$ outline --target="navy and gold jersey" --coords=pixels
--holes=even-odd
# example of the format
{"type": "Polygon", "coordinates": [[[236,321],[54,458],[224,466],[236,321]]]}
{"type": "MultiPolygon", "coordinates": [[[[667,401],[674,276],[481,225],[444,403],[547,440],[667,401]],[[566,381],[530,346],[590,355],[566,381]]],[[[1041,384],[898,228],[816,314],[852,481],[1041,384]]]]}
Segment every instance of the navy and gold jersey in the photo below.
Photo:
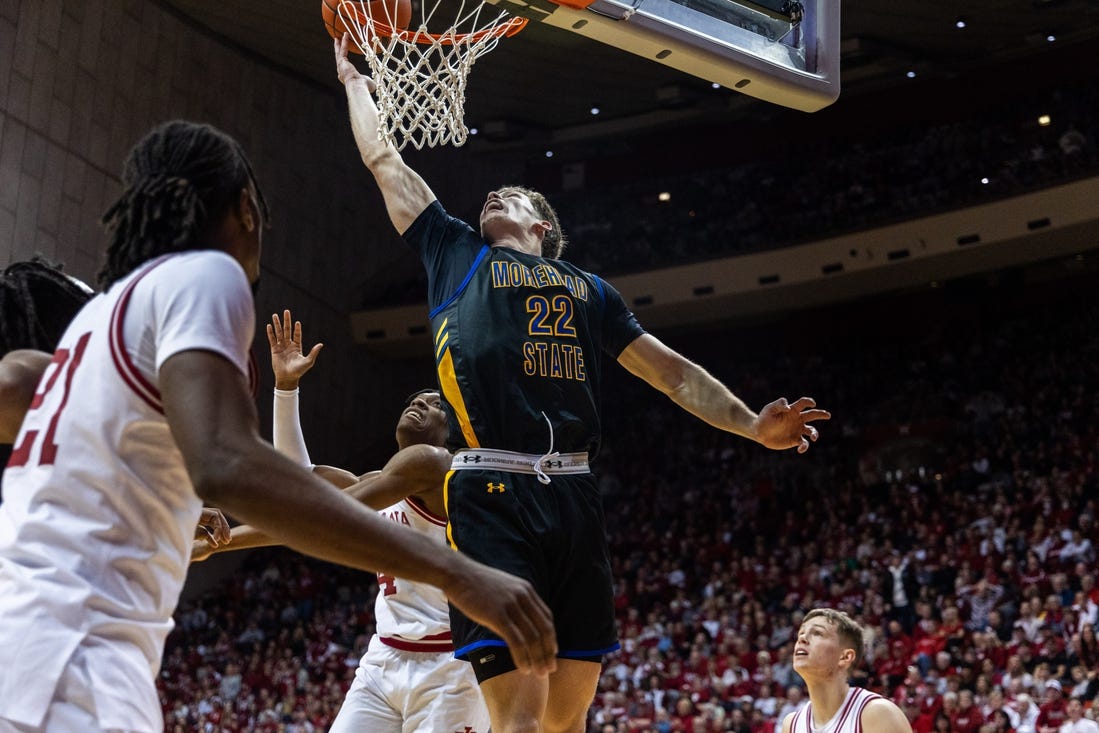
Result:
{"type": "Polygon", "coordinates": [[[466,223],[448,215],[438,201],[431,204],[403,235],[422,257],[428,277],[429,303],[437,373],[450,420],[450,448],[490,448],[537,454],[550,450],[551,423],[554,451],[597,453],[599,445],[600,368],[603,352],[614,358],[644,332],[618,292],[605,281],[566,262],[490,246],[466,223]]]}

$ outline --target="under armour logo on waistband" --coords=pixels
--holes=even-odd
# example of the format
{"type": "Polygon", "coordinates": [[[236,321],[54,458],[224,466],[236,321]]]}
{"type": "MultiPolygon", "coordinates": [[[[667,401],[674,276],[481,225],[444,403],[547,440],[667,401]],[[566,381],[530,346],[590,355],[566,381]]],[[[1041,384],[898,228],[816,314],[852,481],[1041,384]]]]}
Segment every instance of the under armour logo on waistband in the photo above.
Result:
{"type": "Polygon", "coordinates": [[[504,483],[496,483],[488,482],[487,485],[487,492],[491,494],[495,492],[500,493],[504,493],[506,490],[504,483]]]}
{"type": "Polygon", "coordinates": [[[473,455],[465,454],[460,457],[460,460],[464,463],[471,463],[469,462],[477,463],[481,462],[482,458],[480,455],[473,455]]]}
{"type": "Polygon", "coordinates": [[[541,463],[542,467],[547,468],[560,468],[564,466],[564,462],[560,460],[543,460],[541,463]]]}

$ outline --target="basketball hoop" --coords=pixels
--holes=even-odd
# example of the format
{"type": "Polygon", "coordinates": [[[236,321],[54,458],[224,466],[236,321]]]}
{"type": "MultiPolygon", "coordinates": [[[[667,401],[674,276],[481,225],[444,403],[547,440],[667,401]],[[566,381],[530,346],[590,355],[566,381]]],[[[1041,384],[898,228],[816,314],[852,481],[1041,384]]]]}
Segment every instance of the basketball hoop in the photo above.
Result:
{"type": "Polygon", "coordinates": [[[503,10],[486,21],[480,17],[486,3],[481,0],[471,0],[472,9],[466,10],[467,0],[460,0],[453,24],[441,33],[428,33],[427,24],[443,0],[437,0],[428,8],[426,2],[421,9],[419,26],[413,30],[400,28],[391,14],[392,3],[361,3],[342,0],[338,7],[338,15],[352,36],[352,41],[366,58],[376,87],[375,97],[379,115],[379,138],[400,150],[410,142],[418,149],[448,145],[462,146],[469,133],[464,121],[465,90],[469,72],[476,59],[494,49],[501,38],[518,33],[528,23],[526,18],[510,17],[503,10]],[[372,8],[379,5],[384,9],[384,18],[372,18],[372,8]]]}

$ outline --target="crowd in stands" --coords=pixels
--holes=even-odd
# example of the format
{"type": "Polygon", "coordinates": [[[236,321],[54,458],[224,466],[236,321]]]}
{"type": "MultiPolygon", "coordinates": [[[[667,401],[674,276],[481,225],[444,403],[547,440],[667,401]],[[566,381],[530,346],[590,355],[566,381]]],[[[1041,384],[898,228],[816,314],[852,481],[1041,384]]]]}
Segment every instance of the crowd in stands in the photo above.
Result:
{"type": "Polygon", "coordinates": [[[811,148],[792,146],[786,155],[672,177],[645,179],[592,191],[564,192],[551,196],[575,246],[565,257],[588,270],[607,275],[743,254],[821,239],[1013,196],[1099,172],[1099,86],[1092,82],[1058,92],[1010,102],[956,122],[899,126],[854,142],[843,140],[814,144],[811,148]],[[1049,115],[1049,124],[1039,124],[1040,111],[1049,115]]]}
{"type": "MultiPolygon", "coordinates": [[[[774,324],[737,336],[736,359],[712,337],[681,347],[724,379],[753,406],[793,390],[817,397],[835,416],[807,455],[775,454],[702,425],[624,374],[608,381],[606,440],[596,467],[605,497],[623,650],[607,659],[588,727],[593,732],[773,733],[786,713],[807,702],[790,657],[801,614],[820,604],[847,610],[870,630],[869,652],[854,681],[894,700],[910,716],[916,733],[1056,733],[1067,716],[1099,716],[1099,590],[1096,585],[1099,410],[1090,390],[1099,380],[1098,311],[1074,285],[1058,283],[1023,304],[1019,281],[986,292],[907,306],[894,301],[866,306],[867,314],[893,310],[894,327],[882,331],[850,311],[822,312],[813,337],[790,336],[774,324]],[[992,314],[1017,304],[1008,317],[992,314]],[[768,334],[783,346],[768,347],[768,334]]],[[[372,629],[373,577],[325,565],[282,549],[252,552],[228,586],[180,608],[159,681],[168,731],[323,731],[335,716],[372,629]]]]}

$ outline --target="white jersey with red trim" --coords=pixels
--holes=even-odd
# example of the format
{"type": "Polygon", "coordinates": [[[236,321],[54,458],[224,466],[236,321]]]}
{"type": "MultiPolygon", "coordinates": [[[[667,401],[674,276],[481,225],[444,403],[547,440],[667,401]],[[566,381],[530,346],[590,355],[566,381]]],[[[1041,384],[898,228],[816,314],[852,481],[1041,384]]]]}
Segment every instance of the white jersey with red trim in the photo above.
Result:
{"type": "MultiPolygon", "coordinates": [[[[379,638],[388,645],[407,651],[452,651],[448,606],[445,594],[439,589],[427,584],[380,574],[378,578],[379,589],[375,604],[376,627],[379,638]]],[[[434,515],[412,498],[402,500],[379,512],[382,516],[413,529],[439,543],[441,551],[448,551],[445,532],[446,519],[434,515]]]]}
{"type": "MultiPolygon", "coordinates": [[[[487,733],[490,727],[489,715],[471,666],[453,656],[447,601],[443,592],[429,585],[378,574],[379,590],[375,604],[377,631],[361,660],[354,679],[329,733],[463,733],[487,733]]],[[[431,513],[410,497],[382,510],[381,514],[422,534],[439,543],[441,552],[450,552],[445,536],[446,520],[431,513]]]]}
{"type": "Polygon", "coordinates": [[[831,719],[821,726],[813,724],[812,701],[794,715],[790,729],[790,733],[862,733],[861,715],[867,704],[873,700],[882,697],[877,694],[861,688],[850,687],[844,701],[831,719]]]}
{"type": "Polygon", "coordinates": [[[68,664],[87,674],[83,705],[95,711],[102,729],[160,730],[164,723],[154,681],[189,563],[193,536],[201,507],[162,410],[157,373],[168,358],[183,351],[202,350],[222,355],[247,376],[255,323],[254,306],[247,277],[237,261],[218,251],[197,251],[163,257],[142,266],[87,304],[67,329],[31,403],[3,479],[4,502],[0,507],[0,698],[0,717],[31,727],[39,727],[68,664]]]}

